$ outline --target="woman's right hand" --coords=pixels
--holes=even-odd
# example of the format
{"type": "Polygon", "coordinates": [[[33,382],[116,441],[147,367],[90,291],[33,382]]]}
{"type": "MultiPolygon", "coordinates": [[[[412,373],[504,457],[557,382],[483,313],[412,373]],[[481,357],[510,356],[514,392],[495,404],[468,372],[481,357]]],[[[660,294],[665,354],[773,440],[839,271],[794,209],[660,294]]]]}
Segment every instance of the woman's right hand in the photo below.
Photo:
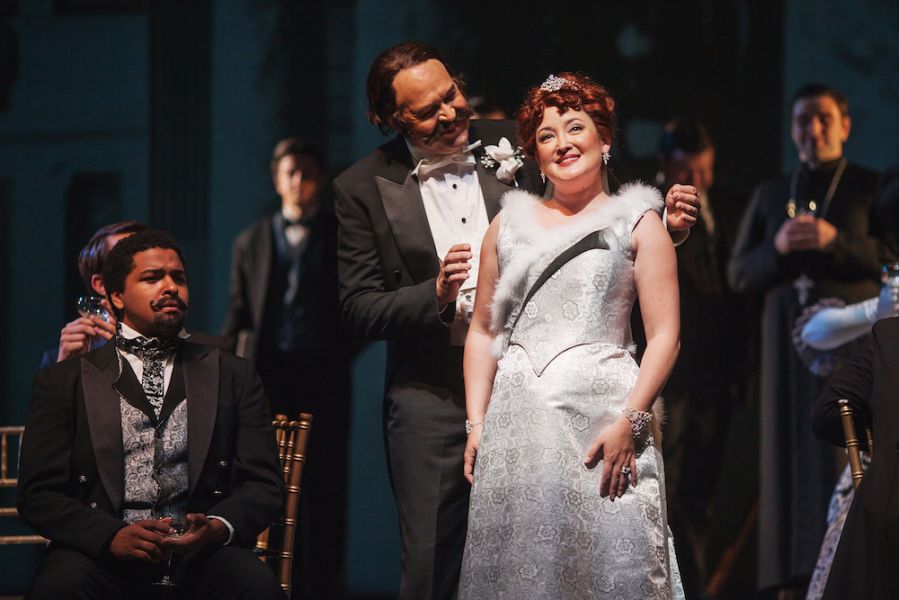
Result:
{"type": "Polygon", "coordinates": [[[464,463],[463,472],[465,477],[471,485],[474,481],[473,473],[477,454],[479,447],[483,425],[479,424],[472,429],[468,436],[464,454],[464,463]]]}
{"type": "Polygon", "coordinates": [[[603,460],[603,471],[600,483],[600,496],[604,498],[608,496],[612,501],[623,496],[628,486],[637,486],[637,472],[635,442],[631,423],[623,414],[613,423],[601,431],[589,449],[583,463],[589,468],[594,468],[600,460],[603,460]]]}

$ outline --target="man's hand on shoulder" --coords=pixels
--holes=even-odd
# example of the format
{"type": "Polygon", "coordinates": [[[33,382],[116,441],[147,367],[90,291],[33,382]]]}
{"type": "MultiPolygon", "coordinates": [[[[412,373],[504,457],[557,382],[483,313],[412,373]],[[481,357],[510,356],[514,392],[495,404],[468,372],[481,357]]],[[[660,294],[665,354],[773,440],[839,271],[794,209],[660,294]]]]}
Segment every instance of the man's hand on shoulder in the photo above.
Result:
{"type": "Polygon", "coordinates": [[[667,210],[667,218],[666,227],[669,232],[688,231],[698,220],[700,203],[698,189],[691,185],[674,184],[668,191],[665,198],[665,206],[667,210]]]}
{"type": "Polygon", "coordinates": [[[162,519],[158,520],[140,520],[118,530],[110,542],[109,550],[113,557],[120,560],[141,560],[146,562],[157,563],[161,561],[164,556],[163,542],[170,529],[170,519],[162,519]]]}
{"type": "Polygon", "coordinates": [[[230,535],[227,527],[220,519],[210,518],[203,514],[197,513],[188,513],[185,518],[188,524],[188,531],[177,538],[166,538],[163,543],[166,549],[181,554],[188,554],[212,545],[220,545],[225,543],[230,535]]]}

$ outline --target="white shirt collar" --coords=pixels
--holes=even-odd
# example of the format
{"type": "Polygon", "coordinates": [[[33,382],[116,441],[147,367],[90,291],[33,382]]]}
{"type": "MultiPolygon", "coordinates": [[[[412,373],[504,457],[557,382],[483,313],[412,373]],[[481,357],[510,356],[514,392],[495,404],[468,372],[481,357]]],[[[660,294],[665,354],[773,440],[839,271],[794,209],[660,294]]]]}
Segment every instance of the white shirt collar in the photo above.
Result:
{"type": "MultiPolygon", "coordinates": [[[[124,321],[119,321],[121,329],[120,332],[122,337],[126,339],[133,339],[144,336],[143,335],[127,325],[124,321]]],[[[189,337],[189,334],[183,327],[177,336],[183,339],[189,337]]]]}

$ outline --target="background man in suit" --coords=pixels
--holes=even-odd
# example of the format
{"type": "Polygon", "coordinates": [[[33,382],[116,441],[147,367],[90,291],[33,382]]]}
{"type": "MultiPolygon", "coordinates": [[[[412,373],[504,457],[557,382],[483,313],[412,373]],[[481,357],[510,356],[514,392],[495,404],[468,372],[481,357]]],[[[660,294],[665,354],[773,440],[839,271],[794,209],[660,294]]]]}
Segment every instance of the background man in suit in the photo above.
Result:
{"type": "Polygon", "coordinates": [[[114,245],[123,238],[136,232],[148,229],[145,224],[135,221],[124,221],[104,226],[97,230],[79,253],[78,268],[88,294],[94,294],[101,297],[111,317],[109,323],[97,317],[87,318],[80,316],[65,325],[61,331],[59,345],[45,352],[41,360],[40,369],[73,356],[81,355],[92,349],[98,349],[115,335],[115,319],[105,299],[106,295],[102,274],[106,256],[114,245]]]}
{"type": "Polygon", "coordinates": [[[310,549],[299,553],[295,588],[297,597],[323,599],[344,597],[341,589],[345,546],[350,363],[350,354],[339,322],[336,253],[337,224],[330,207],[324,205],[321,196],[325,178],[322,157],[316,149],[294,138],[283,139],[275,146],[271,162],[272,181],[282,203],[279,211],[258,221],[239,234],[234,244],[230,279],[229,308],[222,331],[223,336],[238,340],[238,353],[253,360],[262,379],[273,414],[284,413],[294,418],[301,410],[315,414],[315,429],[308,451],[312,457],[304,472],[304,487],[299,514],[298,547],[310,549]]]}
{"type": "MultiPolygon", "coordinates": [[[[472,112],[460,86],[434,47],[406,41],[382,52],[373,63],[367,79],[368,117],[382,131],[394,130],[398,135],[335,178],[336,211],[339,223],[338,259],[342,316],[355,336],[388,341],[384,423],[389,468],[401,527],[403,564],[400,597],[421,600],[455,597],[466,531],[469,487],[461,472],[466,435],[462,350],[473,305],[480,243],[491,219],[498,213],[500,195],[516,186],[538,192],[543,189],[535,163],[510,155],[501,156],[495,149],[505,137],[513,151],[517,132],[509,121],[471,121],[472,112]]],[[[694,195],[670,195],[669,223],[686,229],[692,222],[694,195]]]]}
{"type": "Polygon", "coordinates": [[[680,566],[688,596],[699,596],[708,580],[709,508],[715,491],[732,408],[746,388],[748,373],[748,351],[755,328],[747,299],[732,293],[726,279],[727,263],[746,201],[715,182],[715,145],[706,127],[696,119],[678,118],[667,123],[659,144],[660,177],[663,194],[675,183],[694,185],[699,190],[700,206],[698,224],[677,251],[678,279],[681,298],[681,350],[677,363],[663,392],[667,417],[663,440],[669,512],[680,566]]]}
{"type": "Polygon", "coordinates": [[[33,583],[31,598],[54,598],[86,593],[98,598],[143,597],[148,583],[160,576],[156,564],[170,551],[185,554],[178,579],[196,597],[237,597],[284,598],[272,573],[246,548],[279,511],[283,493],[274,437],[259,380],[246,362],[183,338],[189,293],[180,251],[166,233],[147,230],[125,239],[109,253],[103,275],[108,297],[119,319],[115,343],[40,371],[36,377],[21,456],[18,505],[22,519],[51,542],[33,583]],[[166,538],[173,519],[185,520],[187,532],[179,538],[166,538]]]}

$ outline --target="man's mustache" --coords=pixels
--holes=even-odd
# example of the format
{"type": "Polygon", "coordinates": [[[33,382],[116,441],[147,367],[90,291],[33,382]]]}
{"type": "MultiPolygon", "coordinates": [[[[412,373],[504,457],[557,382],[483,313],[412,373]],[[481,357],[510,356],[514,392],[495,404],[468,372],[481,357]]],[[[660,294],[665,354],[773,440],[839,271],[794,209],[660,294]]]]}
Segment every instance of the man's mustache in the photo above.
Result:
{"type": "Polygon", "coordinates": [[[439,122],[435,127],[432,132],[425,137],[424,142],[428,145],[432,144],[450,129],[464,121],[469,120],[473,114],[473,112],[469,107],[455,109],[456,117],[453,121],[439,122]]]}
{"type": "Polygon", "coordinates": [[[159,312],[164,308],[174,306],[183,311],[188,311],[188,305],[179,296],[168,296],[156,301],[151,301],[150,304],[151,309],[155,312],[159,312]]]}

